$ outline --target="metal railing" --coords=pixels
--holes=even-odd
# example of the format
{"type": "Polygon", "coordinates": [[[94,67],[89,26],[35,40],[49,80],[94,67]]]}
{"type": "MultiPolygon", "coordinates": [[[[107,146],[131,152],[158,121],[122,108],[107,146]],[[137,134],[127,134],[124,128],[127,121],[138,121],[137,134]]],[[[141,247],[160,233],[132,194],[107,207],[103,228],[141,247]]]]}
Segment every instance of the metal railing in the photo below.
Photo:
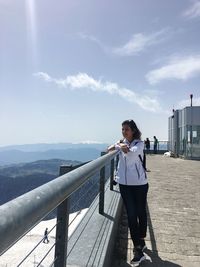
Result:
{"type": "MultiPolygon", "coordinates": [[[[104,213],[104,197],[105,175],[105,166],[110,163],[110,180],[113,181],[114,171],[114,159],[118,152],[113,151],[74,170],[66,174],[60,176],[52,181],[41,186],[1,206],[0,207],[0,256],[20,239],[44,218],[53,210],[58,206],[57,217],[57,224],[56,235],[55,252],[54,267],[62,267],[66,266],[67,244],[68,229],[69,207],[68,199],[70,195],[83,185],[90,177],[100,171],[99,210],[100,215],[104,213]]],[[[110,184],[110,189],[113,190],[112,181],[110,184]]]]}
{"type": "MultiPolygon", "coordinates": [[[[157,149],[158,153],[159,151],[161,152],[170,150],[169,149],[169,142],[165,140],[159,140],[157,145],[157,149]]],[[[154,150],[154,141],[150,141],[150,150],[148,151],[153,152],[154,150]]]]}

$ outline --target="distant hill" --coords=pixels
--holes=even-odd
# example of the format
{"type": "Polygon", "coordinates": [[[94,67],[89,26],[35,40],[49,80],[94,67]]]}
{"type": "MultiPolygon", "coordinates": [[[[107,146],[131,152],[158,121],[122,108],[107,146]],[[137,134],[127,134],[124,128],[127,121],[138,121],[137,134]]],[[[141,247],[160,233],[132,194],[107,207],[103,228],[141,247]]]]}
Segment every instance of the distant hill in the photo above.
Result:
{"type": "Polygon", "coordinates": [[[36,174],[46,174],[57,175],[58,177],[59,171],[59,167],[62,165],[73,165],[73,166],[77,165],[81,163],[80,161],[76,161],[57,159],[52,159],[48,160],[39,160],[34,162],[17,164],[13,164],[13,165],[8,167],[4,166],[0,168],[0,175],[2,175],[11,177],[15,178],[16,177],[36,174]]]}
{"type": "MultiPolygon", "coordinates": [[[[54,158],[57,158],[67,160],[71,160],[82,161],[82,162],[91,160],[95,159],[99,157],[102,150],[100,149],[89,147],[79,147],[81,148],[77,148],[59,149],[61,150],[53,149],[44,151],[24,152],[26,151],[16,150],[1,150],[0,153],[0,166],[4,165],[20,163],[32,162],[38,160],[46,160],[54,158]]],[[[105,146],[104,149],[105,151],[105,146]]]]}
{"type": "Polygon", "coordinates": [[[101,151],[101,150],[105,150],[105,148],[109,145],[105,143],[58,143],[52,144],[44,143],[41,143],[37,144],[32,144],[14,145],[0,147],[0,151],[17,150],[25,152],[36,152],[41,151],[39,152],[50,150],[63,150],[70,149],[89,148],[94,148],[101,151]]]}
{"type": "MultiPolygon", "coordinates": [[[[54,179],[59,176],[59,169],[60,165],[76,165],[82,162],[86,162],[98,158],[102,151],[106,151],[107,144],[74,144],[66,143],[64,144],[41,144],[0,147],[0,205],[1,205],[33,189],[54,179]]],[[[88,207],[98,193],[99,187],[99,172],[90,179],[80,188],[70,196],[70,212],[74,212],[88,207]]],[[[56,210],[47,215],[47,219],[55,217],[56,210]]]]}
{"type": "MultiPolygon", "coordinates": [[[[52,159],[48,160],[41,160],[29,163],[17,164],[10,166],[5,166],[0,168],[0,205],[1,205],[17,197],[54,179],[59,176],[59,169],[61,165],[70,165],[74,166],[80,164],[80,161],[65,160],[57,159],[52,159]]],[[[92,177],[80,188],[70,196],[70,204],[71,202],[70,211],[74,212],[88,207],[98,193],[99,187],[99,173],[92,177]]],[[[56,213],[56,209],[48,215],[46,219],[54,218],[56,213]]]]}
{"type": "Polygon", "coordinates": [[[50,181],[59,176],[59,167],[62,165],[76,165],[81,162],[75,161],[68,161],[57,159],[53,159],[49,160],[43,160],[25,164],[17,164],[13,166],[9,167],[0,167],[0,205],[23,194],[37,187],[50,181]]]}

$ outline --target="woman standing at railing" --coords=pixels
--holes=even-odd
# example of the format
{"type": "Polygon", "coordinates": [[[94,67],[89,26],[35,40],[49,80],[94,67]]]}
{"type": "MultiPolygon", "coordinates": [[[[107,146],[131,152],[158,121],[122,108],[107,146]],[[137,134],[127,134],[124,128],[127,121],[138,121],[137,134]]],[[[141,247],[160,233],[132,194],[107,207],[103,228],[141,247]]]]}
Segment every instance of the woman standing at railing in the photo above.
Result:
{"type": "Polygon", "coordinates": [[[156,136],[152,137],[154,138],[154,154],[157,154],[158,146],[158,138],[157,140],[156,136]]]}
{"type": "Polygon", "coordinates": [[[116,179],[119,184],[120,192],[124,203],[126,208],[128,219],[128,223],[132,240],[134,245],[134,257],[131,262],[133,264],[138,264],[146,259],[143,252],[146,247],[144,239],[146,237],[147,227],[147,218],[146,207],[148,187],[146,172],[142,164],[144,145],[143,141],[141,141],[141,133],[137,126],[133,120],[125,120],[122,124],[122,134],[124,138],[108,148],[108,151],[120,150],[118,167],[116,177],[116,179]]]}

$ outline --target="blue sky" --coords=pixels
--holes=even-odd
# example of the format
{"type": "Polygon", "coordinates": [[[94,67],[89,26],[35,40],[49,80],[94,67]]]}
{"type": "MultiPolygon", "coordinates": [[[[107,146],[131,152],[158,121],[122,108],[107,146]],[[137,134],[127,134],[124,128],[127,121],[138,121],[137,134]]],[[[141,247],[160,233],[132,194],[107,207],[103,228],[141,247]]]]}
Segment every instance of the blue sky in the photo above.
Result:
{"type": "Polygon", "coordinates": [[[0,0],[0,121],[1,125],[0,138],[0,146],[16,144],[37,143],[80,142],[91,141],[111,143],[121,138],[121,122],[126,119],[134,119],[141,130],[143,139],[148,137],[152,140],[154,134],[161,140],[168,140],[168,118],[173,110],[190,105],[189,96],[193,92],[193,105],[200,105],[200,1],[184,0],[175,0],[171,1],[161,0],[127,0],[123,1],[115,0],[58,0],[0,0]]]}

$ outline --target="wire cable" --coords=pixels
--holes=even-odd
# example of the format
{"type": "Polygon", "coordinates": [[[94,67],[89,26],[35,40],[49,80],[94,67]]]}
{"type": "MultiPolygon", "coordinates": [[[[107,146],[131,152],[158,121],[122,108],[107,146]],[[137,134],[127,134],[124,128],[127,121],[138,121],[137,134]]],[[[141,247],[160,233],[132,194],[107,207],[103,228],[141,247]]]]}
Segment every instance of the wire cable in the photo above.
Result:
{"type": "MultiPolygon", "coordinates": [[[[44,236],[36,245],[23,259],[16,267],[22,266],[21,265],[33,252],[43,241],[44,240],[44,236]]],[[[59,222],[57,222],[51,229],[49,232],[49,233],[57,226],[59,222]]]]}
{"type": "Polygon", "coordinates": [[[36,267],[39,267],[44,260],[53,248],[54,247],[56,243],[54,243],[47,252],[42,259],[38,264],[36,267]]]}

